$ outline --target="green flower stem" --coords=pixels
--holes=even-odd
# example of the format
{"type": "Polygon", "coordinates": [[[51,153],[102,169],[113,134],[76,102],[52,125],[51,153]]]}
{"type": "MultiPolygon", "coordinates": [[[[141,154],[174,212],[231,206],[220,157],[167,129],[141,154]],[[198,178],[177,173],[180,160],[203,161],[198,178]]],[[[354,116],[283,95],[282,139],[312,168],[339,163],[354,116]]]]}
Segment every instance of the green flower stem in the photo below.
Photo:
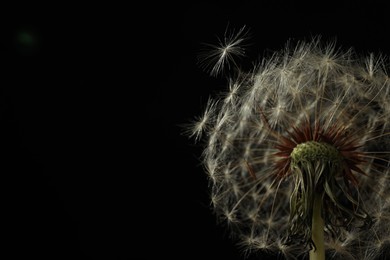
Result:
{"type": "Polygon", "coordinates": [[[324,221],[321,215],[322,203],[322,198],[321,194],[315,193],[314,203],[313,205],[312,228],[312,239],[315,245],[315,249],[314,247],[310,252],[310,260],[325,260],[324,234],[324,221]]]}

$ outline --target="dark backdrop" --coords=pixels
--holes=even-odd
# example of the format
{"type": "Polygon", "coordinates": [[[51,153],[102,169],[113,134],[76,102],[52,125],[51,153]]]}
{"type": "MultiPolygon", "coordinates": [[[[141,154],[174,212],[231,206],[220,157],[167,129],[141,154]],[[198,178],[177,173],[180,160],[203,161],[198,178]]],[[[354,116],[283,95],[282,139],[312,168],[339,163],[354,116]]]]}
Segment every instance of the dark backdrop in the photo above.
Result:
{"type": "Polygon", "coordinates": [[[289,38],[299,39],[319,34],[326,38],[337,39],[339,44],[346,47],[353,46],[360,52],[389,52],[388,23],[384,6],[358,4],[352,1],[334,6],[326,3],[308,6],[291,2],[265,1],[210,4],[196,1],[176,4],[51,4],[17,5],[2,9],[1,22],[1,148],[3,155],[1,162],[5,247],[15,258],[28,256],[49,259],[242,259],[241,253],[229,238],[224,228],[217,225],[209,205],[207,178],[198,160],[202,150],[184,135],[181,126],[200,114],[209,96],[227,88],[224,78],[212,78],[195,64],[202,42],[215,42],[217,35],[222,36],[227,26],[234,28],[248,27],[252,36],[246,66],[266,52],[281,49],[289,38]]]}

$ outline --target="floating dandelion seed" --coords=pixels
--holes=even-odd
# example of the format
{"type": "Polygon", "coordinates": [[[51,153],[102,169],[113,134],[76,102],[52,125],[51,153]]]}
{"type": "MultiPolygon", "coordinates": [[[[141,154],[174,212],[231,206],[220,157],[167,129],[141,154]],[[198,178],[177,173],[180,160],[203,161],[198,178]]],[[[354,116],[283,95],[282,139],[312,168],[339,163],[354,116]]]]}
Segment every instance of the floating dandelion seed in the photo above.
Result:
{"type": "Polygon", "coordinates": [[[237,65],[236,59],[241,58],[245,56],[245,52],[244,43],[247,39],[248,35],[248,31],[244,25],[238,32],[226,30],[225,34],[223,39],[218,38],[218,45],[208,43],[204,43],[204,49],[200,53],[198,57],[199,65],[207,71],[209,71],[212,76],[216,76],[233,66],[237,69],[238,63],[237,65]]]}
{"type": "MultiPolygon", "coordinates": [[[[219,220],[227,222],[230,229],[247,253],[264,250],[278,253],[288,259],[293,259],[310,253],[311,259],[341,259],[375,259],[389,251],[390,243],[390,139],[390,81],[385,69],[385,57],[370,55],[366,58],[360,58],[352,49],[346,50],[336,49],[335,41],[323,44],[319,36],[310,41],[286,44],[286,48],[263,60],[252,72],[240,72],[235,80],[229,79],[229,90],[222,96],[209,101],[203,117],[195,124],[191,135],[198,140],[204,140],[206,144],[202,157],[203,163],[210,178],[211,201],[219,220]]],[[[211,74],[219,73],[230,58],[230,54],[242,55],[240,45],[244,36],[242,30],[221,43],[210,60],[216,61],[211,74]]]]}

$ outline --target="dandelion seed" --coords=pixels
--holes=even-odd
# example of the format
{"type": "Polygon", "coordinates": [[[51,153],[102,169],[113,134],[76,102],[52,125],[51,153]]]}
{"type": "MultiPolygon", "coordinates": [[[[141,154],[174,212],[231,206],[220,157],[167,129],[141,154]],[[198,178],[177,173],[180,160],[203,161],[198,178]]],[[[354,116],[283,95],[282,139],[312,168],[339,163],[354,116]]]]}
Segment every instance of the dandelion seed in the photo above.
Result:
{"type": "Polygon", "coordinates": [[[190,136],[195,138],[195,140],[200,140],[202,135],[202,133],[206,132],[206,128],[208,127],[208,123],[211,121],[211,117],[214,116],[216,104],[210,99],[209,99],[207,103],[206,108],[204,111],[202,116],[198,117],[192,122],[188,124],[185,124],[182,126],[186,128],[184,134],[186,134],[190,136]]]}
{"type": "MultiPolygon", "coordinates": [[[[313,258],[326,256],[330,259],[374,259],[389,252],[390,231],[388,223],[390,216],[390,81],[386,71],[386,57],[382,55],[359,56],[352,48],[344,51],[333,41],[324,44],[319,36],[307,41],[289,42],[284,49],[260,61],[251,72],[238,71],[234,80],[228,77],[228,89],[226,93],[211,100],[200,123],[195,124],[190,135],[206,141],[202,157],[206,171],[210,175],[211,197],[217,217],[228,222],[232,232],[242,239],[238,243],[246,253],[265,250],[292,260],[306,254],[313,258]]],[[[246,33],[243,27],[236,35],[225,35],[208,58],[203,56],[203,60],[216,62],[211,69],[212,76],[221,73],[230,61],[235,67],[239,67],[233,57],[243,56],[244,52],[240,45],[245,39],[246,33]]]]}
{"type": "Polygon", "coordinates": [[[248,36],[248,31],[244,25],[238,32],[232,31],[233,32],[226,31],[223,39],[218,38],[218,45],[206,43],[204,45],[204,49],[200,53],[198,57],[199,65],[209,72],[212,76],[216,76],[228,69],[232,66],[237,67],[238,65],[236,60],[245,56],[245,47],[244,43],[248,36]]]}

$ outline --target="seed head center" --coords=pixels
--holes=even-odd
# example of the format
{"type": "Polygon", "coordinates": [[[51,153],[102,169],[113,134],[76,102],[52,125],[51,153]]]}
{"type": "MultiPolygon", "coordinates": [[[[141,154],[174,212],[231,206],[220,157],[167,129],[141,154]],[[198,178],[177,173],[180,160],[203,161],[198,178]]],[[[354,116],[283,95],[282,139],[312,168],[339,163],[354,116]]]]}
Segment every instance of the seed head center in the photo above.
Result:
{"type": "Polygon", "coordinates": [[[329,162],[334,164],[338,164],[342,161],[342,156],[336,148],[330,144],[323,142],[311,141],[306,142],[298,144],[291,153],[292,164],[296,165],[303,162],[314,162],[318,161],[329,162]]]}

